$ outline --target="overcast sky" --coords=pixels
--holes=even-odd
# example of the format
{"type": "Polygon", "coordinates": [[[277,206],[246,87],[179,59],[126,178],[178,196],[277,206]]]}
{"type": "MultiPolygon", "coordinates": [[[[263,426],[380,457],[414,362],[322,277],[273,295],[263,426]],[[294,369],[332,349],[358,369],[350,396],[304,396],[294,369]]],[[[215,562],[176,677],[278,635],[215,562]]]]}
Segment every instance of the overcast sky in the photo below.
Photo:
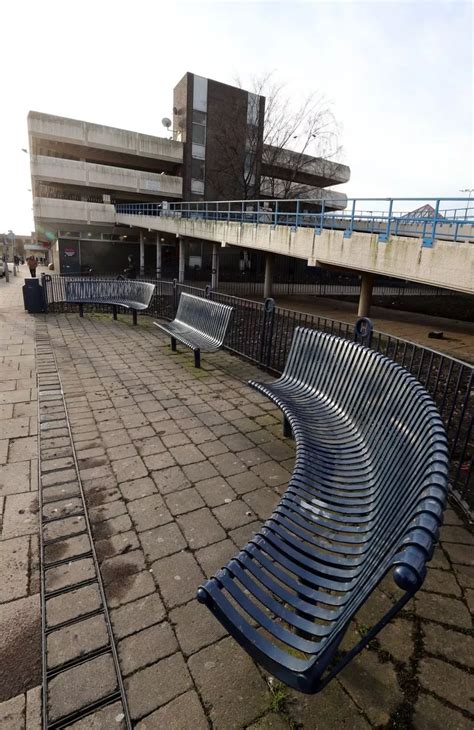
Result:
{"type": "Polygon", "coordinates": [[[0,230],[24,234],[33,228],[28,156],[20,150],[28,147],[26,116],[30,109],[163,136],[162,117],[172,115],[172,89],[186,70],[230,84],[239,76],[246,85],[254,75],[270,71],[287,84],[296,102],[307,89],[325,94],[342,129],[343,161],[351,167],[351,182],[338,188],[351,197],[412,197],[459,196],[459,189],[473,187],[473,4],[459,1],[356,2],[227,2],[116,0],[82,0],[78,3],[16,0],[2,3],[0,17],[2,32],[2,105],[0,147],[0,230]]]}

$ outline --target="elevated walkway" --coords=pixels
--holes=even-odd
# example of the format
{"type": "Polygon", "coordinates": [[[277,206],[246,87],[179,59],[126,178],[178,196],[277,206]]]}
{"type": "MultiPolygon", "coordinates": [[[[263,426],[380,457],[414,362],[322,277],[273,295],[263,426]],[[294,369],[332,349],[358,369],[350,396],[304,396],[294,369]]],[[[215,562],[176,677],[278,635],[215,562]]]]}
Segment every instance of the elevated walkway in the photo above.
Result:
{"type": "Polygon", "coordinates": [[[474,214],[468,207],[453,209],[451,199],[436,200],[432,216],[406,218],[406,213],[393,213],[400,201],[383,199],[386,212],[368,213],[359,211],[355,200],[349,202],[349,211],[325,212],[323,201],[241,201],[185,203],[170,204],[165,211],[155,204],[129,204],[116,206],[116,223],[176,234],[178,238],[187,237],[211,241],[223,246],[232,245],[306,260],[309,266],[321,266],[372,275],[382,275],[470,294],[474,292],[474,214]],[[319,213],[308,210],[317,203],[320,207],[319,213]],[[446,206],[451,203],[450,215],[446,215],[446,206]]]}

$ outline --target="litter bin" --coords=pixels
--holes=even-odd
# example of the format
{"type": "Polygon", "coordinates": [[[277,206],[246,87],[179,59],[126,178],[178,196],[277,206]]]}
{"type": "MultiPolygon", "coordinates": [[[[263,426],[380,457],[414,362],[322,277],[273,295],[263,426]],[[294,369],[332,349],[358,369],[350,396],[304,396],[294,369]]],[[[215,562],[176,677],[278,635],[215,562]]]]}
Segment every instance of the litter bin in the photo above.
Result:
{"type": "Polygon", "coordinates": [[[30,313],[38,313],[45,312],[45,307],[44,294],[39,279],[32,278],[30,279],[26,279],[23,288],[24,309],[30,313]]]}

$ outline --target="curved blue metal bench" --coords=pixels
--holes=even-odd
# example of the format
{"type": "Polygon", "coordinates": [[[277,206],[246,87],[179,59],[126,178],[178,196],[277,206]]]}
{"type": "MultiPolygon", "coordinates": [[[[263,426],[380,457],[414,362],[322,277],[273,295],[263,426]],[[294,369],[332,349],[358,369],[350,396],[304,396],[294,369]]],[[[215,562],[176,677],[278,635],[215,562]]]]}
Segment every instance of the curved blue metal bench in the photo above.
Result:
{"type": "Polygon", "coordinates": [[[137,325],[137,311],[143,311],[148,308],[156,286],[150,283],[134,280],[94,279],[88,278],[79,280],[67,281],[65,285],[66,302],[79,304],[80,317],[83,317],[83,310],[84,304],[106,304],[113,307],[113,318],[117,320],[117,306],[132,310],[133,324],[137,325]]]}
{"type": "Polygon", "coordinates": [[[171,349],[176,352],[176,339],[193,350],[195,367],[200,368],[200,351],[213,352],[222,347],[230,323],[233,307],[182,292],[179,301],[176,316],[172,322],[165,324],[154,322],[156,326],[171,337],[171,349]]]}
{"type": "Polygon", "coordinates": [[[431,398],[417,380],[391,360],[363,346],[321,332],[297,328],[282,378],[270,384],[249,383],[279,405],[296,441],[296,460],[292,478],[277,508],[258,533],[238,555],[198,590],[198,600],[205,604],[249,654],[275,676],[298,691],[316,693],[350,661],[404,605],[422,585],[437,537],[447,494],[448,474],[448,451],[444,427],[431,398]],[[386,615],[342,659],[337,650],[351,619],[388,572],[403,593],[386,615]]]}

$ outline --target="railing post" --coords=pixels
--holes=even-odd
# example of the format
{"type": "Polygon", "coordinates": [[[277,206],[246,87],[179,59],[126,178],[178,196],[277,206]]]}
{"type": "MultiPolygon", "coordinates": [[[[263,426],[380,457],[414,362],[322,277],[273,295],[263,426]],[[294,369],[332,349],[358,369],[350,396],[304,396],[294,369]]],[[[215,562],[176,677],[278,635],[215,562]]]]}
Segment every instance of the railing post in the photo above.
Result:
{"type": "Polygon", "coordinates": [[[299,215],[300,205],[300,201],[299,198],[296,202],[295,222],[295,231],[298,227],[299,223],[299,215]]]}
{"type": "Polygon", "coordinates": [[[355,211],[356,199],[354,199],[352,203],[352,210],[350,223],[349,228],[344,231],[344,237],[346,238],[351,237],[353,231],[355,211]]]}
{"type": "Polygon", "coordinates": [[[373,332],[373,325],[371,320],[367,317],[361,317],[356,320],[354,327],[354,341],[367,347],[371,347],[372,338],[373,332]]]}
{"type": "Polygon", "coordinates": [[[278,199],[275,203],[274,223],[274,228],[278,223],[278,199]]]}
{"type": "Polygon", "coordinates": [[[434,242],[439,213],[440,199],[437,199],[434,214],[433,221],[431,229],[431,234],[427,239],[426,235],[425,237],[426,225],[424,230],[423,235],[422,247],[432,247],[434,242]]]}
{"type": "Polygon", "coordinates": [[[260,201],[255,201],[257,202],[256,219],[256,224],[258,227],[259,222],[260,212],[260,201]]]}
{"type": "Polygon", "coordinates": [[[270,367],[272,354],[273,334],[274,325],[275,309],[276,307],[275,302],[272,298],[265,300],[265,307],[267,308],[267,312],[268,320],[267,318],[266,328],[268,332],[268,343],[266,353],[266,359],[265,364],[267,369],[271,368],[270,367]]]}
{"type": "MultiPolygon", "coordinates": [[[[316,227],[316,222],[315,225],[315,234],[317,235],[321,235],[323,227],[324,214],[325,210],[325,201],[323,198],[321,202],[320,223],[319,228],[316,227]]],[[[316,220],[317,223],[317,217],[315,220],[316,220]]]]}
{"type": "Polygon", "coordinates": [[[458,220],[455,224],[455,228],[454,239],[456,241],[458,236],[459,226],[460,224],[458,220]]]}
{"type": "Polygon", "coordinates": [[[177,282],[176,278],[174,278],[172,283],[173,289],[173,318],[176,313],[177,309],[177,282]]]}
{"type": "Polygon", "coordinates": [[[45,310],[46,314],[48,311],[48,301],[47,282],[51,280],[51,276],[43,273],[41,275],[41,283],[43,294],[43,298],[45,310]]]}
{"type": "Polygon", "coordinates": [[[379,236],[379,241],[387,241],[389,237],[390,233],[391,224],[391,220],[393,208],[393,199],[390,199],[389,205],[388,216],[387,224],[385,233],[381,233],[379,236]]]}
{"type": "Polygon", "coordinates": [[[269,297],[265,299],[263,310],[263,315],[262,330],[260,334],[260,347],[259,364],[263,366],[268,367],[271,357],[272,334],[273,328],[273,321],[275,306],[275,301],[269,297]],[[268,338],[268,344],[267,341],[267,336],[268,338]]]}

